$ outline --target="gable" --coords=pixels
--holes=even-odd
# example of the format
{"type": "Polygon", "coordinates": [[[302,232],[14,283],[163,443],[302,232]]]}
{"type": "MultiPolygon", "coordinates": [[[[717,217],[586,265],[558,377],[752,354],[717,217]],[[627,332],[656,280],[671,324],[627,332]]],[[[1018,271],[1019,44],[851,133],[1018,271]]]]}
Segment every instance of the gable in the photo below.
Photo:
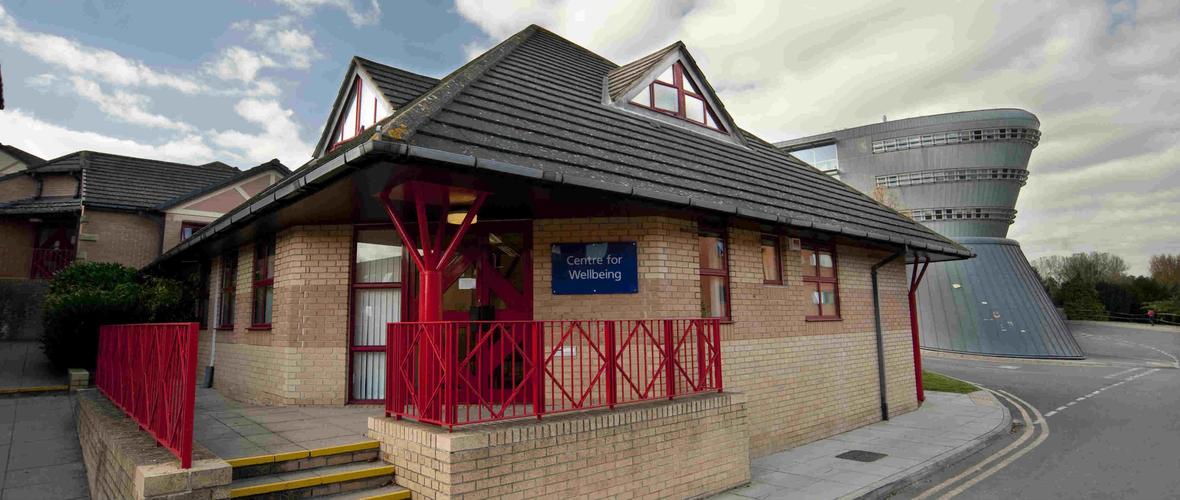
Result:
{"type": "Polygon", "coordinates": [[[744,145],[744,139],[722,105],[682,43],[678,42],[666,48],[610,71],[606,80],[604,94],[608,103],[619,109],[690,129],[712,137],[744,145]]]}
{"type": "Polygon", "coordinates": [[[279,175],[268,171],[230,184],[222,188],[169,209],[168,213],[184,213],[219,216],[230,211],[255,195],[261,192],[279,179],[279,175]]]}
{"type": "Polygon", "coordinates": [[[350,65],[313,156],[320,157],[342,143],[354,138],[360,133],[435,86],[439,80],[360,58],[355,56],[350,65]]]}
{"type": "Polygon", "coordinates": [[[391,106],[368,79],[356,74],[353,78],[350,88],[344,100],[335,108],[335,116],[328,142],[328,148],[357,136],[360,132],[369,127],[392,112],[391,106]]]}

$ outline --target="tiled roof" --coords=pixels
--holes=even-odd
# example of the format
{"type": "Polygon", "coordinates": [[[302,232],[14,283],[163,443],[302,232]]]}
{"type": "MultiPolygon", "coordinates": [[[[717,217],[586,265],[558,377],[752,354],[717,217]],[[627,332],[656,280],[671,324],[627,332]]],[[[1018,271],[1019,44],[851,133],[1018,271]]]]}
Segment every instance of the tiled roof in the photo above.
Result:
{"type": "Polygon", "coordinates": [[[413,73],[356,56],[355,60],[365,72],[367,72],[392,106],[398,108],[434,87],[438,83],[437,79],[413,73]]]}
{"type": "Polygon", "coordinates": [[[237,169],[223,164],[217,165],[199,166],[130,157],[94,152],[80,152],[83,164],[82,198],[85,206],[124,209],[153,209],[166,201],[236,176],[241,172],[237,169]]]}
{"type": "MultiPolygon", "coordinates": [[[[160,203],[157,208],[164,209],[221,189],[269,170],[273,170],[277,172],[282,176],[290,175],[291,171],[277,159],[274,159],[245,171],[241,171],[237,174],[233,176],[216,183],[210,184],[201,189],[188,192],[180,196],[165,201],[160,203]]],[[[226,165],[220,162],[212,162],[201,167],[208,167],[212,165],[226,165]]]]}
{"type": "Polygon", "coordinates": [[[10,145],[0,144],[0,149],[11,156],[20,161],[29,167],[35,166],[45,161],[45,160],[32,154],[10,145]]]}
{"type": "Polygon", "coordinates": [[[630,63],[614,68],[608,72],[608,96],[613,101],[639,83],[640,79],[667,55],[683,46],[682,42],[678,42],[630,63]]]}
{"type": "Polygon", "coordinates": [[[17,200],[5,203],[0,203],[0,214],[10,215],[78,212],[81,208],[80,199],[71,197],[46,197],[37,199],[27,199],[17,200]]]}
{"type": "Polygon", "coordinates": [[[497,171],[679,205],[880,242],[953,258],[971,257],[972,252],[742,130],[743,143],[728,142],[602,104],[608,75],[620,66],[534,24],[461,67],[369,129],[312,160],[216,222],[204,237],[185,242],[166,253],[157,262],[164,261],[226,230],[249,222],[276,208],[280,197],[285,204],[318,190],[308,179],[325,178],[367,151],[399,151],[410,157],[427,153],[437,161],[482,165],[497,171]]]}

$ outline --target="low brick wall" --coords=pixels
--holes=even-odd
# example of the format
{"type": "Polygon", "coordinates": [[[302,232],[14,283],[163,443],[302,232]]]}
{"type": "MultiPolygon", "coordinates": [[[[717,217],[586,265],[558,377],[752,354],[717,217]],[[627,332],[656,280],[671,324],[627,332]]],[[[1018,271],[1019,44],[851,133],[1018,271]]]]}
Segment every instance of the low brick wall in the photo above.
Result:
{"type": "Polygon", "coordinates": [[[179,469],[179,462],[170,452],[156,444],[155,440],[95,389],[78,391],[77,425],[91,496],[96,499],[218,499],[229,498],[229,485],[232,479],[232,467],[199,444],[194,443],[192,469],[179,469]]]}
{"type": "Polygon", "coordinates": [[[449,432],[442,428],[405,420],[370,417],[369,436],[381,442],[381,458],[397,466],[396,483],[411,490],[415,498],[488,498],[581,497],[688,498],[705,496],[750,482],[749,449],[745,395],[738,393],[723,393],[618,407],[614,410],[598,410],[527,420],[473,426],[449,432]]]}

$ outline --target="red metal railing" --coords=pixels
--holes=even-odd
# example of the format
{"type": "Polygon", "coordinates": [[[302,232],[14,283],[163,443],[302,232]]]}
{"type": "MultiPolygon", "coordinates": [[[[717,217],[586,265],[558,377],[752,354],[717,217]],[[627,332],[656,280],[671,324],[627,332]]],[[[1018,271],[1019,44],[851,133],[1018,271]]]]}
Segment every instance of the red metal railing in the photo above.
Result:
{"type": "Polygon", "coordinates": [[[198,323],[162,323],[154,324],[102,325],[100,331],[96,384],[98,389],[160,443],[180,459],[182,469],[191,467],[194,417],[198,336],[198,323]]]}
{"type": "Polygon", "coordinates": [[[75,259],[76,252],[72,249],[54,249],[34,248],[30,268],[30,279],[48,279],[52,278],[54,274],[71,264],[75,259]]]}
{"type": "Polygon", "coordinates": [[[386,385],[386,414],[449,427],[603,407],[722,390],[719,319],[650,319],[646,320],[613,320],[406,322],[388,324],[386,385]]]}

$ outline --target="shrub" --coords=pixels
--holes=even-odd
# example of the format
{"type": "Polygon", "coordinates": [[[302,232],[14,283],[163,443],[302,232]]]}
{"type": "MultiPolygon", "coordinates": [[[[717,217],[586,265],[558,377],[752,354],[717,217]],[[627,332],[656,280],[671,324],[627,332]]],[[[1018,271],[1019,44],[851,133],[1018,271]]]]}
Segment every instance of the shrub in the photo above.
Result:
{"type": "Polygon", "coordinates": [[[1105,321],[1109,319],[1105,308],[1099,297],[1094,285],[1082,280],[1071,280],[1062,284],[1060,293],[1065,312],[1068,318],[1072,320],[1092,320],[1105,321]]]}
{"type": "Polygon", "coordinates": [[[176,281],[154,277],[142,276],[135,269],[112,263],[76,262],[56,274],[52,280],[46,297],[42,338],[43,350],[50,361],[59,368],[81,367],[93,369],[96,362],[99,326],[106,324],[171,321],[175,317],[181,294],[181,285],[176,281]]]}

